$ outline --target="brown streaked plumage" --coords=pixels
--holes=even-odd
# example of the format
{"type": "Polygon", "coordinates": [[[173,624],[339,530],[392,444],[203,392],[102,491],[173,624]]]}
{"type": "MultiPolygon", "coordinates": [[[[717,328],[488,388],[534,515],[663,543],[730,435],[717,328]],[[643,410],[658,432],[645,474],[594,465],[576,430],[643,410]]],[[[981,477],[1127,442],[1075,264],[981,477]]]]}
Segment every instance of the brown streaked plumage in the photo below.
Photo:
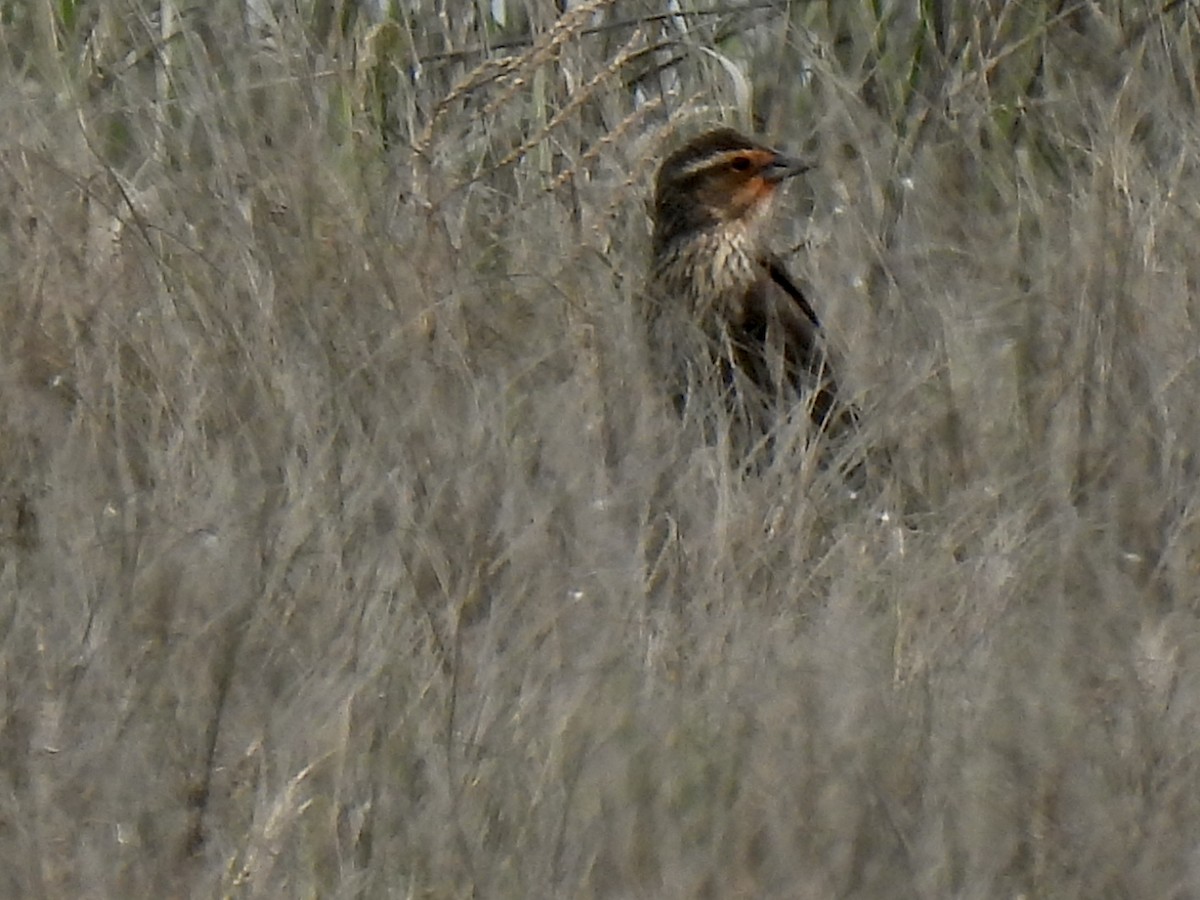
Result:
{"type": "Polygon", "coordinates": [[[754,432],[769,432],[779,418],[803,401],[815,426],[824,432],[844,432],[857,424],[856,410],[839,399],[837,383],[831,371],[821,323],[812,305],[768,246],[767,233],[773,199],[781,182],[811,167],[727,128],[702,134],[669,155],[658,170],[654,201],[653,261],[650,281],[651,327],[656,353],[675,367],[681,404],[701,373],[716,366],[725,389],[731,391],[744,420],[754,432]],[[698,326],[708,350],[697,360],[695,345],[684,342],[680,334],[698,326]]]}

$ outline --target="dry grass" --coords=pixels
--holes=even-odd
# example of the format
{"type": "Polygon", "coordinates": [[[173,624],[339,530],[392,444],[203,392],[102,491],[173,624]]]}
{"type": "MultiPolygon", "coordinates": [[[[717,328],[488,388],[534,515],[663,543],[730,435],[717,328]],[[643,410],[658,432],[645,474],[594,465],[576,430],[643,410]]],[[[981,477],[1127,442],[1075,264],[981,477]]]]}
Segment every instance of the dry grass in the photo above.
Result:
{"type": "Polygon", "coordinates": [[[186,12],[178,35],[168,8],[122,3],[1,4],[0,192],[0,897],[1188,897],[1200,892],[1200,536],[1197,216],[1200,188],[1195,11],[1188,5],[994,3],[977,19],[872,18],[873,3],[726,4],[718,14],[625,0],[592,0],[559,17],[551,4],[413,4],[404,19],[255,17],[231,3],[186,12]],[[649,375],[636,313],[647,244],[646,193],[661,146],[716,121],[757,128],[824,161],[780,227],[839,344],[873,439],[892,446],[895,466],[882,497],[851,502],[788,425],[767,469],[749,476],[672,416],[649,375]]]}

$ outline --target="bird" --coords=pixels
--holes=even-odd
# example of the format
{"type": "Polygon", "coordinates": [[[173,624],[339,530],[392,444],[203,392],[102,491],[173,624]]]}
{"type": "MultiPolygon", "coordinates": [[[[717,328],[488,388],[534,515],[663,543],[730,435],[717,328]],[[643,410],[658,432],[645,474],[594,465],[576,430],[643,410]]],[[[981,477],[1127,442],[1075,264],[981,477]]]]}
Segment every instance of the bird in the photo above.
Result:
{"type": "Polygon", "coordinates": [[[684,412],[698,386],[713,377],[750,442],[770,442],[772,430],[802,404],[817,435],[843,437],[859,429],[859,411],[840,395],[822,323],[810,300],[769,245],[772,211],[783,183],[813,168],[809,162],[774,149],[731,128],[718,128],[699,135],[668,154],[657,171],[652,208],[653,227],[647,296],[652,358],[670,383],[677,409],[684,412]]]}

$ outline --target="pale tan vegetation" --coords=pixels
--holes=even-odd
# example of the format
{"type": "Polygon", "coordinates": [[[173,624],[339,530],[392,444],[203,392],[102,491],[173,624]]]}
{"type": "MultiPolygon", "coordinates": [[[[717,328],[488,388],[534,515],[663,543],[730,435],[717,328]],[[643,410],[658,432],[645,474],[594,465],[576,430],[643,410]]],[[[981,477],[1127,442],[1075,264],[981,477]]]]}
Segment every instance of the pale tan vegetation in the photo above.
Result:
{"type": "Polygon", "coordinates": [[[544,0],[312,4],[7,1],[0,19],[0,897],[825,898],[1185,897],[1200,894],[1200,359],[1200,169],[1196,5],[1135,0],[888,3],[877,0],[587,0],[564,12],[544,0]],[[788,423],[762,471],[743,472],[673,411],[650,375],[638,312],[647,251],[649,186],[662,149],[720,122],[821,161],[781,202],[780,249],[812,287],[872,441],[891,450],[883,489],[853,500],[788,423]]]}

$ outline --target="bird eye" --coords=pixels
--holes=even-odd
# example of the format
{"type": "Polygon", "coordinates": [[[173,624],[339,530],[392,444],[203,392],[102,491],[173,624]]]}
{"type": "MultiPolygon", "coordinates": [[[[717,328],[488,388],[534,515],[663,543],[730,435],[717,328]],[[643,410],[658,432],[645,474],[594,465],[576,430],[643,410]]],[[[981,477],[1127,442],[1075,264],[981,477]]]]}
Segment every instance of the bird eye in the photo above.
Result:
{"type": "Polygon", "coordinates": [[[742,156],[738,156],[733,159],[731,166],[735,171],[744,172],[751,168],[751,161],[748,157],[742,156]]]}

